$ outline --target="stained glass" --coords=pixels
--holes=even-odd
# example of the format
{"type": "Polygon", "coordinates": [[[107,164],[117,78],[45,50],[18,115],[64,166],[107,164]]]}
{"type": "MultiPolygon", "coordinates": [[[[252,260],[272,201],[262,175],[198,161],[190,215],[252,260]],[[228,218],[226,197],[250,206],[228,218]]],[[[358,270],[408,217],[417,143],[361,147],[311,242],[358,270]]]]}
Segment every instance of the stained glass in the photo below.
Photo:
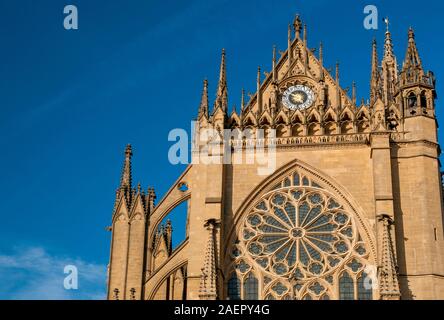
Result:
{"type": "Polygon", "coordinates": [[[250,274],[244,283],[244,300],[257,300],[258,298],[258,281],[256,277],[254,275],[250,274]]]}
{"type": "MultiPolygon", "coordinates": [[[[318,299],[327,300],[331,299],[332,288],[339,287],[340,299],[354,299],[355,295],[354,279],[344,271],[344,267],[355,275],[362,271],[363,265],[360,261],[366,257],[367,250],[360,238],[355,222],[349,214],[331,194],[325,191],[317,184],[299,173],[294,173],[283,179],[276,190],[267,192],[246,216],[246,219],[240,231],[243,244],[237,247],[246,254],[237,262],[237,269],[242,273],[251,272],[241,283],[243,299],[255,299],[259,297],[269,299],[283,298],[296,299],[318,299]],[[253,270],[262,276],[264,281],[260,281],[252,274],[253,270]],[[259,292],[259,282],[265,287],[263,292],[259,292]],[[271,286],[269,282],[280,279],[271,286]],[[353,253],[360,260],[352,258],[353,253]],[[323,278],[326,282],[318,281],[323,278]],[[341,271],[341,276],[336,278],[341,271]]],[[[362,276],[357,279],[357,295],[359,299],[371,299],[372,291],[364,290],[362,276]]]]}
{"type": "Polygon", "coordinates": [[[358,300],[372,300],[372,290],[371,286],[372,282],[368,280],[366,282],[367,275],[366,273],[362,273],[357,282],[358,288],[358,300]]]}
{"type": "Polygon", "coordinates": [[[234,274],[233,274],[228,282],[228,298],[231,300],[240,300],[241,298],[241,294],[240,289],[241,287],[240,282],[236,275],[234,274]]]}
{"type": "Polygon", "coordinates": [[[339,290],[340,300],[354,300],[354,286],[353,279],[347,274],[349,273],[342,273],[344,274],[340,277],[339,284],[339,290]]]}

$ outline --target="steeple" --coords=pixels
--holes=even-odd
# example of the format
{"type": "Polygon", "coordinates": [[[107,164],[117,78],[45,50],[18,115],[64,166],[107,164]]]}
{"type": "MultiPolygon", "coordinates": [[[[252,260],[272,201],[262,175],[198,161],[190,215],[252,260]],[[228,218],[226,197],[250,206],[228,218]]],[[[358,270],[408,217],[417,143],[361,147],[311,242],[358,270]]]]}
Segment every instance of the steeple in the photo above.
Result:
{"type": "Polygon", "coordinates": [[[227,111],[228,101],[227,83],[226,78],[226,68],[225,53],[225,49],[223,49],[222,52],[220,68],[220,72],[218,86],[216,99],[215,103],[215,107],[214,109],[220,108],[225,112],[227,111]]]}
{"type": "Polygon", "coordinates": [[[201,100],[199,110],[198,116],[199,120],[202,116],[204,116],[208,117],[208,81],[206,78],[203,83],[203,88],[201,100]]]}
{"type": "Polygon", "coordinates": [[[393,45],[389,28],[389,21],[387,17],[384,21],[385,21],[387,25],[387,29],[385,34],[384,55],[382,62],[382,75],[384,98],[384,102],[386,106],[393,100],[395,91],[395,86],[397,82],[398,75],[398,71],[396,58],[393,51],[393,45]]]}
{"type": "Polygon", "coordinates": [[[406,55],[404,63],[404,66],[421,68],[422,70],[422,65],[416,45],[414,31],[410,26],[408,33],[408,46],[406,55]]]}
{"type": "Polygon", "coordinates": [[[370,91],[370,105],[374,104],[378,97],[378,93],[380,84],[379,79],[380,81],[380,76],[378,64],[377,44],[376,39],[373,39],[372,46],[371,72],[370,91]]]}
{"type": "Polygon", "coordinates": [[[394,57],[393,50],[393,45],[391,37],[391,34],[389,30],[389,22],[388,18],[385,18],[384,22],[385,21],[387,25],[386,33],[385,34],[385,39],[384,50],[385,48],[384,55],[384,60],[389,58],[393,58],[394,57]]]}
{"type": "Polygon", "coordinates": [[[408,45],[402,71],[402,77],[401,81],[403,85],[411,83],[419,82],[424,75],[424,72],[419,54],[416,45],[414,32],[412,28],[409,28],[408,35],[408,45]]]}

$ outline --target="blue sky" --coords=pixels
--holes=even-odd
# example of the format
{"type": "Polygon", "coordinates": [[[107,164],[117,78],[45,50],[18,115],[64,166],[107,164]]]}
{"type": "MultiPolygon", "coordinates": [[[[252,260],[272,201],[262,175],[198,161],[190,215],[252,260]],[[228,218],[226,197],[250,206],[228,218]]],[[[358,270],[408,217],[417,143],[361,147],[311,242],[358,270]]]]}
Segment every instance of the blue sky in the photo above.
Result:
{"type": "MultiPolygon", "coordinates": [[[[0,1],[0,140],[2,177],[0,183],[1,204],[0,245],[0,299],[28,298],[91,299],[104,297],[106,265],[108,261],[110,235],[104,228],[109,225],[115,192],[119,180],[125,144],[133,144],[133,181],[155,186],[159,199],[185,168],[168,163],[168,132],[175,127],[189,129],[191,120],[196,116],[203,79],[209,77],[211,98],[215,92],[221,49],[226,48],[230,105],[239,104],[241,88],[254,93],[257,65],[269,71],[273,44],[283,51],[286,46],[287,25],[298,11],[308,26],[308,39],[310,47],[317,47],[320,41],[324,41],[324,58],[326,66],[333,66],[338,59],[341,63],[341,84],[346,88],[355,80],[358,86],[358,98],[368,98],[371,45],[372,38],[377,37],[381,57],[384,29],[382,22],[378,31],[363,29],[363,7],[369,3],[378,6],[380,17],[389,16],[395,52],[400,64],[405,56],[408,26],[414,26],[421,57],[426,68],[434,71],[438,81],[438,96],[442,91],[444,45],[441,40],[443,5],[441,1],[375,1],[294,1],[230,0],[220,1],[138,0],[116,1],[106,0],[0,1]],[[70,263],[78,265],[80,277],[79,290],[68,292],[62,288],[63,266],[70,263]],[[75,4],[79,11],[79,30],[69,32],[63,28],[63,9],[66,4],[75,4]]],[[[439,122],[443,118],[438,100],[439,122]]]]}

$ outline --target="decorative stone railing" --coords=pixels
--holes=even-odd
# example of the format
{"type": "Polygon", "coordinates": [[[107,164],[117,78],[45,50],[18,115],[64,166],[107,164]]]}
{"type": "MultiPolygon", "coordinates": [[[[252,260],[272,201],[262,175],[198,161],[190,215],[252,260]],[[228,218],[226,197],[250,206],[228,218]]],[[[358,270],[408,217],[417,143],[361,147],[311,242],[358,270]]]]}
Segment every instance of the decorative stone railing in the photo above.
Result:
{"type": "Polygon", "coordinates": [[[236,140],[231,140],[230,145],[235,148],[257,147],[268,146],[273,146],[277,147],[284,146],[310,145],[325,144],[368,144],[370,133],[363,133],[359,134],[330,135],[294,137],[269,138],[236,140]]]}

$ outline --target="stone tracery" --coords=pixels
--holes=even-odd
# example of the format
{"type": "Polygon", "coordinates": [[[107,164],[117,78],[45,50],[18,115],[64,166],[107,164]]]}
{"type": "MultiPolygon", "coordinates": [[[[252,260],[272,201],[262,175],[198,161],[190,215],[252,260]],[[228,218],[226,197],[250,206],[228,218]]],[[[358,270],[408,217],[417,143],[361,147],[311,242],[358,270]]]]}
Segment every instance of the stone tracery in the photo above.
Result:
{"type": "MultiPolygon", "coordinates": [[[[247,213],[238,232],[238,239],[232,252],[235,273],[230,277],[232,294],[233,290],[232,284],[253,275],[261,279],[257,294],[258,299],[335,299],[347,297],[364,299],[372,297],[371,290],[366,289],[362,284],[367,274],[363,271],[368,264],[369,251],[360,236],[357,224],[354,218],[335,196],[315,182],[298,172],[294,172],[271,190],[262,196],[247,213]],[[351,285],[353,290],[344,293],[351,285]]],[[[238,291],[238,297],[246,297],[238,291]]]]}

